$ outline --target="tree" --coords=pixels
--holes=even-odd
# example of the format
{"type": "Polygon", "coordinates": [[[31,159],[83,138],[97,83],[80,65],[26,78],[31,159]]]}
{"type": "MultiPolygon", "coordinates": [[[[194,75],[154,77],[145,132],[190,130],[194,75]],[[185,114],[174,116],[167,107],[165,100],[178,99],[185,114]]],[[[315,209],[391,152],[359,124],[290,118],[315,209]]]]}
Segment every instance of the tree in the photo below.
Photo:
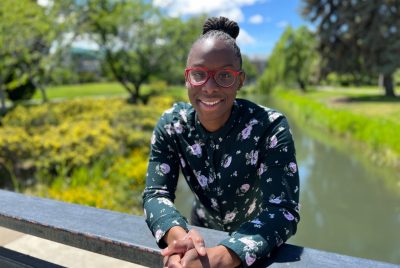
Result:
{"type": "Polygon", "coordinates": [[[257,67],[251,60],[248,56],[244,55],[242,55],[242,61],[243,59],[242,65],[242,69],[245,71],[246,75],[246,83],[249,84],[253,83],[256,81],[259,74],[258,73],[257,67]]]}
{"type": "Polygon", "coordinates": [[[188,54],[192,44],[201,34],[202,27],[206,18],[205,16],[199,16],[197,17],[192,17],[184,21],[179,18],[175,18],[165,17],[162,19],[161,26],[163,29],[163,33],[162,37],[164,41],[164,45],[163,50],[168,53],[168,56],[163,63],[162,70],[157,76],[171,84],[184,84],[184,71],[188,54]]]}
{"type": "Polygon", "coordinates": [[[299,27],[297,30],[293,30],[289,25],[286,29],[275,46],[268,61],[268,65],[259,81],[260,88],[269,93],[277,84],[282,83],[287,85],[293,83],[297,83],[299,87],[302,91],[306,91],[307,85],[313,82],[316,80],[318,65],[318,57],[316,49],[316,41],[314,35],[304,26],[299,27]]]}
{"type": "Polygon", "coordinates": [[[322,0],[303,0],[302,12],[304,16],[313,22],[317,23],[318,33],[320,43],[319,50],[323,59],[323,73],[335,72],[342,74],[346,73],[361,74],[380,74],[386,96],[394,97],[393,75],[396,69],[400,67],[400,2],[393,0],[367,1],[363,0],[344,0],[340,1],[322,0]]]}
{"type": "Polygon", "coordinates": [[[162,29],[160,26],[161,17],[157,10],[148,1],[136,1],[128,0],[124,1],[102,0],[88,0],[80,8],[80,15],[84,17],[83,31],[89,34],[92,39],[96,41],[105,57],[106,62],[111,72],[115,78],[130,94],[130,102],[136,103],[140,95],[140,88],[144,82],[148,81],[152,74],[159,72],[167,56],[163,48],[165,43],[162,37],[162,29]]]}
{"type": "Polygon", "coordinates": [[[307,85],[312,82],[316,82],[318,74],[317,75],[318,63],[319,61],[316,49],[316,40],[313,33],[304,26],[302,26],[294,31],[289,28],[287,29],[288,35],[285,46],[284,53],[285,63],[284,78],[290,81],[295,81],[302,91],[306,91],[307,85]]]}
{"type": "MultiPolygon", "coordinates": [[[[23,0],[19,1],[5,0],[0,2],[0,25],[2,25],[0,32],[0,53],[2,60],[0,64],[0,97],[2,97],[2,103],[5,103],[6,92],[10,100],[14,101],[31,98],[37,88],[41,90],[43,101],[47,100],[46,94],[44,88],[45,81],[50,72],[49,68],[54,62],[54,55],[57,53],[50,53],[50,49],[56,39],[61,36],[62,29],[57,21],[58,7],[57,2],[45,7],[38,5],[34,0],[23,0]]],[[[3,113],[6,109],[3,105],[3,113]]]]}

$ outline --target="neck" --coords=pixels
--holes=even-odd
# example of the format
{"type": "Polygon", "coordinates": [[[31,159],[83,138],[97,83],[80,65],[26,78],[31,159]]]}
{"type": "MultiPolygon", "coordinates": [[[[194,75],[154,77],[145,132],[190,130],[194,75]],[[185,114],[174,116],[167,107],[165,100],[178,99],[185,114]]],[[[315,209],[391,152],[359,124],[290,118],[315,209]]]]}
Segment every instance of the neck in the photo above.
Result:
{"type": "Polygon", "coordinates": [[[209,132],[213,132],[217,131],[223,127],[228,120],[231,114],[231,112],[230,110],[228,114],[227,112],[221,120],[221,118],[215,119],[206,118],[206,117],[199,114],[198,113],[198,118],[202,126],[209,132]]]}

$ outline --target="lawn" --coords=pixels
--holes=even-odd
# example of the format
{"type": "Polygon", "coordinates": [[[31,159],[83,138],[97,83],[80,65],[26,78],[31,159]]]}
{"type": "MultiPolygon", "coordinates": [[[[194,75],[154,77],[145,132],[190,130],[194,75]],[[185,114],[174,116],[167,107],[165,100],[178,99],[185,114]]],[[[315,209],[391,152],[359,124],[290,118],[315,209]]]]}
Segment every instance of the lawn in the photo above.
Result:
{"type": "MultiPolygon", "coordinates": [[[[49,99],[70,99],[80,97],[103,96],[128,96],[128,92],[123,88],[121,84],[117,83],[90,83],[86,84],[68,85],[49,87],[45,90],[49,99]]],[[[40,91],[36,91],[33,99],[41,99],[42,97],[40,91]]]]}
{"type": "Polygon", "coordinates": [[[400,97],[394,98],[388,98],[383,96],[383,90],[376,88],[364,88],[332,89],[317,90],[306,93],[302,93],[296,90],[286,90],[282,89],[274,92],[274,98],[282,109],[297,121],[305,124],[321,132],[348,139],[363,146],[363,150],[371,159],[375,159],[375,163],[400,168],[400,131],[400,97]]]}
{"type": "Polygon", "coordinates": [[[381,117],[386,120],[390,119],[398,123],[400,114],[400,96],[394,99],[385,97],[382,89],[376,87],[360,88],[356,88],[341,88],[320,90],[307,93],[307,97],[326,104],[328,107],[340,110],[346,110],[356,114],[374,117],[381,117]]]}

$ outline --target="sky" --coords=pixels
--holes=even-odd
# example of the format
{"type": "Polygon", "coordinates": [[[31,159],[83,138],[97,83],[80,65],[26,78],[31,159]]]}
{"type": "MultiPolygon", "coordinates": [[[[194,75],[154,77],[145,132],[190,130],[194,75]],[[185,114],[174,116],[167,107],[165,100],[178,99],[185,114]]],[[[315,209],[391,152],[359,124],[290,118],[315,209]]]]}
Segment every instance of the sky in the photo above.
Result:
{"type": "Polygon", "coordinates": [[[212,16],[225,16],[237,22],[240,28],[240,32],[237,41],[242,53],[253,58],[267,58],[270,54],[275,44],[279,39],[285,28],[289,25],[296,28],[302,25],[310,25],[307,21],[301,17],[300,12],[301,4],[301,0],[200,0],[154,0],[154,4],[166,10],[170,16],[179,16],[183,18],[188,16],[192,16],[206,13],[212,16]]]}

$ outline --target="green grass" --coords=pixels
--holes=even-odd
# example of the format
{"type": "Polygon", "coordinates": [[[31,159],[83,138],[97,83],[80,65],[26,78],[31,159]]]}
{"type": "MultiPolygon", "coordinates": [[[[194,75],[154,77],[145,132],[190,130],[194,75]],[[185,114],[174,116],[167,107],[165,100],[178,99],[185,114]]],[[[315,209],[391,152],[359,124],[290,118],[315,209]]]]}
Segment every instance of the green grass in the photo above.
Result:
{"type": "MultiPolygon", "coordinates": [[[[104,96],[128,96],[128,92],[118,83],[90,83],[86,84],[69,85],[50,87],[45,90],[49,99],[69,99],[81,97],[104,96]]],[[[41,99],[42,97],[40,91],[37,91],[32,99],[41,99]]]]}
{"type": "Polygon", "coordinates": [[[296,121],[311,127],[327,134],[333,134],[351,141],[355,144],[359,144],[363,148],[362,151],[377,164],[384,166],[391,166],[400,168],[400,124],[400,98],[392,99],[384,97],[381,89],[369,89],[323,90],[314,91],[304,94],[291,90],[280,90],[275,93],[275,100],[279,102],[279,106],[296,121]]]}
{"type": "MultiPolygon", "coordinates": [[[[113,83],[90,83],[73,85],[69,85],[49,87],[46,90],[47,95],[49,100],[64,99],[70,99],[86,97],[106,97],[111,96],[124,97],[128,97],[129,93],[120,83],[115,82],[113,83]]],[[[152,90],[157,90],[159,95],[167,95],[172,96],[178,99],[186,100],[187,98],[186,89],[182,86],[172,86],[168,87],[160,85],[154,84],[144,84],[140,89],[140,93],[141,95],[149,93],[152,90]]],[[[37,100],[41,100],[42,98],[40,91],[37,91],[32,99],[37,100]]]]}

